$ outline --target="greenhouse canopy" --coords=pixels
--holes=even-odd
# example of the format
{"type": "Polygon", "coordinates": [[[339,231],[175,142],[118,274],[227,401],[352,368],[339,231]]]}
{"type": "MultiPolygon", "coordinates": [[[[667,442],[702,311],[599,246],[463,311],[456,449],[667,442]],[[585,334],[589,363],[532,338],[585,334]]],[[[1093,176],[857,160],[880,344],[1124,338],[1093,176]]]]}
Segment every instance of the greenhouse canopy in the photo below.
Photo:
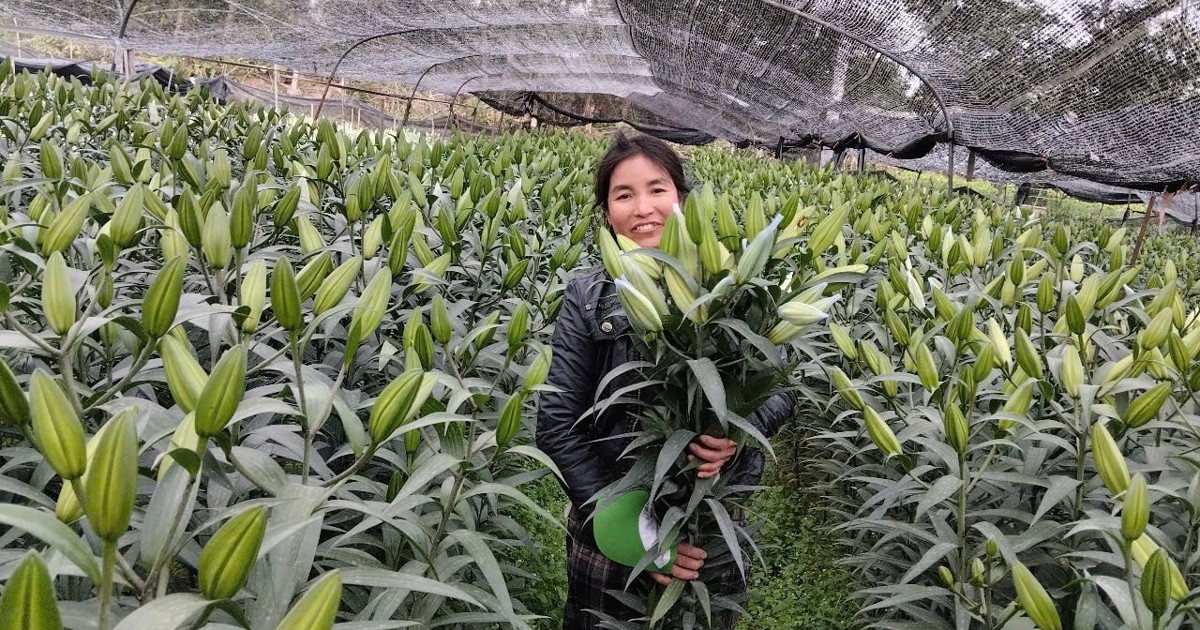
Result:
{"type": "Polygon", "coordinates": [[[1200,8],[1186,0],[823,0],[621,1],[575,0],[304,0],[141,0],[47,3],[40,0],[12,0],[4,4],[17,27],[112,42],[116,51],[247,59],[354,80],[403,84],[453,94],[474,93],[500,109],[562,121],[623,121],[686,143],[714,138],[770,146],[781,143],[867,149],[894,157],[918,158],[947,143],[968,148],[993,166],[1011,172],[1052,171],[1060,175],[1152,191],[1172,190],[1200,178],[1200,8]]]}

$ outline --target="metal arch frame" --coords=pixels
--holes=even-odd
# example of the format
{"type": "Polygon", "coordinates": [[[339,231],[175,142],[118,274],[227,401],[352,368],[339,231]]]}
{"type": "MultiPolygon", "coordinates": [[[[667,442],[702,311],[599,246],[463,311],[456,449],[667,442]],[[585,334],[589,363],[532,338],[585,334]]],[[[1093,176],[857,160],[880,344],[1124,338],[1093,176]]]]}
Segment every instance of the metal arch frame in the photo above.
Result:
{"type": "Polygon", "coordinates": [[[484,74],[480,75],[473,75],[462,82],[455,92],[451,100],[448,110],[448,117],[447,126],[453,125],[457,130],[457,124],[454,117],[454,108],[456,103],[464,88],[470,83],[479,78],[493,76],[495,76],[490,74],[484,74]]]}
{"type": "Polygon", "coordinates": [[[331,86],[336,77],[342,63],[353,51],[363,44],[383,38],[402,35],[421,30],[423,29],[406,29],[399,31],[394,31],[375,35],[364,38],[358,41],[352,45],[341,54],[330,73],[325,85],[313,118],[319,118],[328,95],[331,86]]]}
{"type": "MultiPolygon", "coordinates": [[[[424,28],[416,28],[379,34],[362,39],[350,46],[339,58],[330,73],[320,100],[314,114],[314,118],[319,118],[330,88],[336,77],[342,63],[355,49],[366,43],[384,38],[428,30],[424,28]]],[[[425,69],[414,85],[406,104],[405,110],[400,126],[404,128],[410,116],[412,102],[421,84],[430,71],[446,63],[457,62],[486,56],[478,53],[471,55],[446,60],[434,64],[425,69]]],[[[453,116],[453,102],[450,108],[450,115],[453,116]]],[[[455,98],[462,91],[462,86],[460,86],[455,98]]]]}
{"type": "MultiPolygon", "coordinates": [[[[431,65],[423,72],[414,86],[407,102],[405,110],[400,127],[402,128],[406,125],[410,115],[412,102],[421,84],[430,71],[442,65],[450,62],[476,58],[482,56],[481,53],[469,56],[447,60],[431,65]]],[[[452,118],[453,110],[453,101],[450,102],[450,115],[452,118]]]]}
{"type": "MultiPolygon", "coordinates": [[[[348,48],[340,57],[331,71],[320,100],[314,114],[314,118],[319,117],[331,86],[336,77],[342,63],[353,51],[363,44],[380,39],[428,30],[424,28],[417,28],[374,35],[360,40],[348,48]]],[[[485,54],[479,53],[445,60],[434,64],[425,69],[414,85],[406,104],[405,111],[401,121],[401,128],[406,125],[410,115],[412,102],[424,79],[434,69],[444,64],[468,60],[486,56],[485,54]]],[[[466,84],[475,79],[487,76],[496,76],[489,74],[484,74],[471,77],[459,87],[455,94],[455,100],[466,84]]],[[[453,101],[450,107],[449,115],[453,117],[453,101]]]]}
{"type": "Polygon", "coordinates": [[[945,131],[949,144],[949,157],[947,173],[948,183],[948,191],[953,193],[954,155],[955,136],[953,122],[945,103],[937,89],[925,76],[906,61],[861,37],[805,11],[779,3],[775,0],[759,0],[761,3],[789,13],[835,32],[875,51],[901,66],[918,78],[931,92],[943,113],[945,131]]]}
{"type": "Polygon", "coordinates": [[[448,115],[450,124],[454,124],[454,108],[458,100],[466,86],[477,79],[495,77],[504,75],[497,73],[484,73],[471,76],[462,82],[456,90],[450,102],[448,115]]]}
{"type": "Polygon", "coordinates": [[[444,62],[440,62],[437,64],[433,64],[424,70],[411,90],[409,98],[406,100],[406,104],[400,127],[401,131],[406,126],[411,112],[411,108],[413,100],[420,85],[429,72],[434,68],[444,62]]]}
{"type": "Polygon", "coordinates": [[[140,0],[131,0],[122,17],[122,19],[118,29],[117,38],[118,40],[123,39],[129,23],[131,19],[133,10],[140,0]]]}
{"type": "Polygon", "coordinates": [[[454,118],[454,109],[458,99],[467,85],[473,81],[483,78],[487,78],[499,76],[503,76],[502,74],[492,73],[485,73],[471,76],[461,83],[455,92],[449,106],[449,116],[452,122],[454,118]]]}
{"type": "MultiPolygon", "coordinates": [[[[408,118],[411,103],[421,83],[430,71],[444,64],[463,61],[488,56],[488,54],[480,53],[446,60],[433,65],[426,69],[419,78],[413,89],[405,114],[402,120],[401,127],[405,124],[408,118]]],[[[453,116],[453,107],[458,97],[466,85],[472,80],[485,77],[500,76],[494,73],[487,73],[473,76],[459,86],[455,93],[454,98],[451,102],[449,115],[453,116]]],[[[544,54],[542,53],[533,53],[536,54],[544,54]]]]}
{"type": "Polygon", "coordinates": [[[470,76],[459,85],[453,96],[449,106],[449,123],[454,124],[454,108],[458,99],[467,85],[478,79],[494,77],[504,75],[496,73],[485,73],[470,76]]]}
{"type": "MultiPolygon", "coordinates": [[[[314,118],[319,118],[331,86],[336,77],[342,63],[355,49],[366,43],[384,38],[431,30],[427,28],[411,28],[402,30],[373,35],[357,41],[341,54],[330,73],[320,100],[314,114],[314,118]]],[[[402,118],[401,127],[406,124],[410,114],[412,101],[421,84],[430,71],[445,63],[467,60],[484,56],[484,54],[479,53],[471,55],[445,60],[432,65],[423,72],[414,86],[406,105],[405,112],[402,118]]],[[[133,5],[131,4],[122,25],[122,34],[133,5]]],[[[449,114],[453,114],[452,106],[449,114]]],[[[139,0],[133,0],[134,5],[139,0]]]]}
{"type": "MultiPolygon", "coordinates": [[[[485,73],[471,76],[461,83],[455,92],[449,106],[449,116],[452,123],[454,116],[454,109],[458,99],[467,85],[478,79],[494,77],[504,75],[496,73],[485,73]]],[[[569,113],[555,107],[549,103],[543,100],[542,105],[555,112],[565,116],[572,117],[569,113]]],[[[612,120],[610,121],[600,121],[603,122],[621,122],[618,120],[612,120]]]]}

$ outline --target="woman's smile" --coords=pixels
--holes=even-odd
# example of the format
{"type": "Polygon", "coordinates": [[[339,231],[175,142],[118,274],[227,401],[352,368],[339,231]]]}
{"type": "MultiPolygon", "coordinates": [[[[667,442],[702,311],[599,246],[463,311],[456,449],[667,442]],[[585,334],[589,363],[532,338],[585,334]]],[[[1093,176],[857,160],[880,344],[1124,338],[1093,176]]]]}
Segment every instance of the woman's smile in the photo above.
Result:
{"type": "Polygon", "coordinates": [[[648,222],[635,225],[632,229],[633,232],[638,233],[650,233],[660,231],[663,225],[661,222],[648,222]]]}

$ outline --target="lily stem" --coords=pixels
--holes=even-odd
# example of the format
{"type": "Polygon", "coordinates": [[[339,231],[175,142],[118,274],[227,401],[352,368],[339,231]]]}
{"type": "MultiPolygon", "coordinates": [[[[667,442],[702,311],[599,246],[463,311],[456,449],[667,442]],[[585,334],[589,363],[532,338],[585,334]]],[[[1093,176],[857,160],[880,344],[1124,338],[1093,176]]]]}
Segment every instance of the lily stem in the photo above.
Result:
{"type": "Polygon", "coordinates": [[[112,624],[113,573],[115,565],[116,545],[115,541],[105,540],[102,544],[102,573],[100,582],[98,586],[98,597],[100,605],[99,630],[111,630],[112,624]]]}
{"type": "Polygon", "coordinates": [[[302,468],[302,485],[308,485],[315,428],[311,426],[307,410],[307,402],[305,398],[302,371],[302,363],[301,348],[298,334],[294,332],[290,335],[290,345],[293,362],[298,401],[301,413],[301,423],[304,430],[304,444],[302,468]]]}

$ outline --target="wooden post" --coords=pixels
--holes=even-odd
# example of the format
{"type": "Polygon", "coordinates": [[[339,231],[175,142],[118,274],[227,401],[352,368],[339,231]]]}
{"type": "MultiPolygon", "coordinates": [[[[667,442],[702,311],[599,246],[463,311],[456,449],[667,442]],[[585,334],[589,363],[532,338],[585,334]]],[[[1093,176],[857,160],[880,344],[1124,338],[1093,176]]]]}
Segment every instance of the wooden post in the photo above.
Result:
{"type": "Polygon", "coordinates": [[[1158,232],[1160,235],[1165,232],[1166,226],[1167,214],[1173,209],[1175,192],[1164,192],[1160,200],[1158,216],[1158,232]]]}
{"type": "Polygon", "coordinates": [[[866,148],[862,147],[859,151],[858,162],[858,173],[862,175],[865,171],[865,154],[866,148]]]}
{"type": "Polygon", "coordinates": [[[1139,234],[1137,238],[1130,262],[1130,266],[1136,266],[1140,253],[1149,225],[1153,212],[1157,196],[1151,196],[1146,211],[1139,234]]]}
{"type": "Polygon", "coordinates": [[[947,174],[948,182],[948,198],[953,195],[954,187],[954,171],[955,167],[954,163],[955,151],[954,153],[955,145],[952,139],[949,144],[949,154],[947,174]]]}
{"type": "Polygon", "coordinates": [[[1194,195],[1193,200],[1193,219],[1191,229],[1193,233],[1197,231],[1198,225],[1200,225],[1200,200],[1197,200],[1194,195]]]}
{"type": "Polygon", "coordinates": [[[278,80],[279,76],[277,64],[272,64],[272,76],[273,98],[273,103],[274,109],[278,110],[279,108],[278,80]]]}
{"type": "Polygon", "coordinates": [[[966,170],[966,179],[969,184],[973,179],[976,161],[976,156],[973,150],[969,149],[966,170]]]}

